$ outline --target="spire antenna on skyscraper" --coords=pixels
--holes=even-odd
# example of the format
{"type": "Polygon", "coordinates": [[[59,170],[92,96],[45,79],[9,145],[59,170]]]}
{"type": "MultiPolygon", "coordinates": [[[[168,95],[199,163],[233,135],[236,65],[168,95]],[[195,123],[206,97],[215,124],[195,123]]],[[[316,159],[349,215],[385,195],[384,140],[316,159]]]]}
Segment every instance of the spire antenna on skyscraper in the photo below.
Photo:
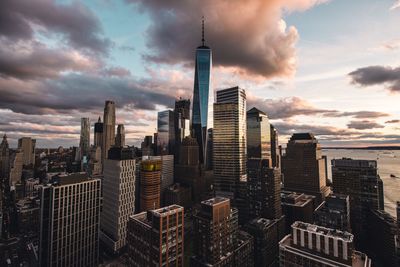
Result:
{"type": "Polygon", "coordinates": [[[206,45],[205,44],[204,31],[204,16],[202,16],[202,46],[206,45]]]}

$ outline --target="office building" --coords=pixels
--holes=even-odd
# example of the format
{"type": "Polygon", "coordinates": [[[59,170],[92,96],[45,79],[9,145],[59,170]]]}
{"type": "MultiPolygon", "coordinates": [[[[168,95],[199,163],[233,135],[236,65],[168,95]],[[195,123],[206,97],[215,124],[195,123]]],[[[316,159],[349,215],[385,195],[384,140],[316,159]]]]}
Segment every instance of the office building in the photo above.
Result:
{"type": "Polygon", "coordinates": [[[21,183],[22,172],[24,159],[24,153],[20,149],[16,149],[18,150],[13,151],[10,156],[10,165],[9,180],[9,184],[10,186],[14,186],[21,183]]]}
{"type": "Polygon", "coordinates": [[[248,159],[247,169],[249,204],[249,215],[252,219],[260,217],[271,219],[277,219],[282,216],[281,199],[281,174],[278,168],[269,168],[269,159],[248,159]]]}
{"type": "Polygon", "coordinates": [[[137,267],[146,266],[184,267],[184,208],[177,205],[172,205],[166,207],[141,213],[131,216],[128,225],[128,265],[137,267]]]}
{"type": "Polygon", "coordinates": [[[380,187],[380,178],[377,169],[377,162],[374,160],[355,160],[347,158],[335,159],[331,161],[332,169],[333,189],[334,193],[349,195],[350,201],[350,219],[352,232],[355,236],[355,243],[357,247],[364,251],[365,249],[365,245],[368,244],[368,234],[367,230],[368,226],[368,215],[371,210],[378,210],[381,206],[379,203],[382,199],[380,187]]]}
{"type": "Polygon", "coordinates": [[[176,181],[183,185],[190,187],[192,191],[191,195],[194,202],[199,202],[203,193],[205,189],[205,179],[204,172],[199,163],[199,147],[196,139],[189,136],[184,138],[181,145],[180,150],[180,156],[178,164],[175,165],[175,177],[176,181]]]}
{"type": "Polygon", "coordinates": [[[102,158],[103,168],[104,166],[104,162],[108,155],[108,151],[115,143],[115,129],[116,121],[115,108],[115,104],[113,101],[107,100],[109,101],[105,101],[104,113],[103,122],[103,131],[102,152],[102,158]]]}
{"type": "Polygon", "coordinates": [[[152,210],[160,208],[160,201],[161,193],[160,189],[161,185],[161,177],[162,163],[161,159],[145,159],[141,161],[140,182],[140,210],[143,211],[152,210]]]}
{"type": "Polygon", "coordinates": [[[296,221],[300,221],[309,223],[313,223],[313,214],[315,207],[315,196],[307,195],[303,193],[299,193],[288,191],[281,191],[281,197],[282,211],[285,216],[286,232],[289,232],[292,224],[296,221]]]}
{"type": "Polygon", "coordinates": [[[391,215],[386,212],[382,210],[374,210],[369,213],[368,220],[368,246],[367,253],[378,266],[394,266],[399,267],[399,260],[397,252],[398,245],[396,240],[398,232],[398,226],[396,220],[391,215]]]}
{"type": "Polygon", "coordinates": [[[8,143],[6,134],[4,134],[2,141],[0,145],[0,182],[5,180],[9,178],[10,164],[10,152],[9,145],[8,143]]]}
{"type": "Polygon", "coordinates": [[[272,163],[271,156],[271,138],[270,125],[269,120],[267,114],[254,107],[247,112],[247,158],[255,158],[268,160],[270,167],[272,163]]]}
{"type": "Polygon", "coordinates": [[[349,233],[323,227],[298,221],[292,224],[292,233],[281,240],[279,244],[280,248],[280,266],[284,267],[301,266],[308,266],[323,267],[327,266],[344,267],[371,267],[371,260],[364,254],[354,250],[353,239],[353,235],[349,233]]]}
{"type": "Polygon", "coordinates": [[[23,155],[23,165],[25,166],[34,165],[35,161],[35,150],[36,140],[29,137],[23,137],[18,140],[18,148],[22,151],[23,155]]]}
{"type": "Polygon", "coordinates": [[[126,227],[129,216],[133,215],[135,211],[135,197],[136,161],[133,154],[129,148],[114,147],[109,150],[108,158],[104,161],[103,198],[103,205],[101,217],[101,239],[104,243],[109,251],[113,253],[117,253],[126,245],[126,227]]]}
{"type": "Polygon", "coordinates": [[[174,154],[175,150],[175,116],[174,111],[168,110],[158,112],[157,123],[157,155],[163,155],[174,154]]]}
{"type": "Polygon", "coordinates": [[[212,86],[212,52],[211,48],[205,45],[204,32],[204,22],[203,20],[202,45],[196,48],[195,65],[194,90],[193,93],[192,122],[192,127],[193,134],[196,139],[199,146],[199,159],[201,164],[206,164],[207,160],[208,142],[208,129],[213,128],[212,122],[213,114],[214,93],[212,86]]]}
{"type": "Polygon", "coordinates": [[[324,202],[323,202],[315,209],[314,214],[314,220],[315,224],[325,227],[339,230],[344,231],[351,232],[350,215],[350,201],[348,195],[332,194],[327,196],[324,202]]]}
{"type": "Polygon", "coordinates": [[[194,248],[194,255],[191,259],[191,266],[214,266],[253,266],[253,238],[248,234],[243,233],[238,230],[238,212],[236,208],[231,208],[229,199],[220,197],[216,197],[208,200],[202,201],[200,211],[193,216],[194,248]]]}
{"type": "Polygon", "coordinates": [[[329,187],[326,186],[325,167],[324,159],[322,157],[321,147],[317,139],[310,133],[294,133],[287,144],[286,153],[282,159],[282,170],[284,181],[284,190],[294,191],[316,196],[316,200],[319,205],[329,193],[329,187]]]}
{"type": "Polygon", "coordinates": [[[94,146],[97,147],[102,147],[103,141],[103,123],[101,121],[101,117],[99,116],[98,120],[94,125],[94,146]]]}
{"type": "Polygon", "coordinates": [[[80,141],[79,145],[81,153],[81,158],[85,157],[84,156],[88,157],[89,156],[90,148],[90,119],[88,118],[81,118],[81,124],[80,137],[80,141]]]}
{"type": "Polygon", "coordinates": [[[272,167],[281,168],[281,155],[279,146],[278,133],[277,129],[271,124],[270,125],[271,151],[271,161],[272,167]]]}
{"type": "Polygon", "coordinates": [[[142,156],[153,156],[154,154],[154,150],[153,137],[151,136],[145,136],[144,140],[141,144],[141,145],[142,156]]]}
{"type": "Polygon", "coordinates": [[[182,206],[186,208],[190,208],[192,205],[192,191],[191,187],[179,184],[180,183],[175,183],[165,189],[164,194],[164,202],[166,206],[176,204],[180,206],[182,206]]]}
{"type": "Polygon", "coordinates": [[[279,261],[279,242],[284,235],[284,221],[277,219],[255,218],[245,225],[244,230],[254,237],[254,266],[276,266],[279,261]]]}
{"type": "Polygon", "coordinates": [[[124,147],[125,145],[125,129],[123,124],[119,124],[117,128],[117,133],[115,142],[115,146],[118,147],[124,147]]]}
{"type": "Polygon", "coordinates": [[[228,198],[217,197],[201,202],[201,210],[194,216],[193,221],[194,243],[194,259],[191,260],[195,267],[194,261],[199,262],[213,266],[218,266],[217,264],[233,252],[237,244],[238,218],[238,213],[236,208],[231,208],[230,201],[228,198]]]}
{"type": "Polygon", "coordinates": [[[175,163],[179,162],[180,155],[179,155],[182,142],[185,137],[190,136],[190,99],[180,99],[175,101],[175,110],[174,108],[175,122],[174,124],[175,128],[175,151],[174,155],[175,163]]]}
{"type": "Polygon", "coordinates": [[[163,206],[162,202],[164,201],[164,193],[166,189],[174,183],[174,155],[163,155],[161,156],[143,156],[142,159],[144,160],[148,159],[153,160],[161,160],[162,165],[161,168],[161,175],[160,194],[160,205],[163,206]]]}
{"type": "Polygon", "coordinates": [[[40,231],[40,220],[39,222],[40,214],[40,200],[35,198],[24,198],[18,201],[16,204],[17,219],[18,231],[20,234],[25,235],[37,236],[40,231]]]}
{"type": "Polygon", "coordinates": [[[97,266],[99,254],[99,235],[100,213],[101,183],[100,179],[89,179],[85,173],[77,173],[73,174],[60,175],[53,178],[52,183],[44,186],[40,190],[41,205],[40,222],[39,266],[97,266]]]}
{"type": "Polygon", "coordinates": [[[216,194],[228,197],[232,199],[236,198],[241,189],[240,188],[247,180],[247,174],[246,165],[247,161],[246,134],[247,127],[246,122],[246,95],[245,90],[238,87],[234,87],[228,89],[217,91],[217,100],[214,106],[213,152],[214,174],[215,179],[214,183],[216,194]]]}
{"type": "Polygon", "coordinates": [[[102,157],[101,147],[99,146],[92,146],[90,152],[89,162],[88,167],[89,165],[88,171],[91,176],[101,175],[102,173],[102,168],[101,155],[102,157]]]}

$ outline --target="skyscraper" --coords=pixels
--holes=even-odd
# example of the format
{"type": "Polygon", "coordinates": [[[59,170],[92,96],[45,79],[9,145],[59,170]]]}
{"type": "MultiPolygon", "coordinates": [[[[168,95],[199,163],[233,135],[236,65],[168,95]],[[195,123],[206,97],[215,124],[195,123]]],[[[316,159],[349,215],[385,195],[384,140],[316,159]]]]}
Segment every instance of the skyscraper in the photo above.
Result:
{"type": "Polygon", "coordinates": [[[249,208],[249,213],[251,220],[257,217],[261,217],[271,219],[280,219],[282,215],[281,200],[281,187],[280,183],[281,179],[281,174],[279,169],[269,167],[269,163],[267,159],[249,159],[247,167],[248,169],[247,176],[248,180],[249,208]]]}
{"type": "Polygon", "coordinates": [[[141,168],[140,175],[140,210],[143,211],[151,210],[160,208],[160,202],[161,192],[160,188],[161,184],[161,176],[162,162],[160,159],[154,160],[147,159],[142,161],[140,168],[141,168]]]}
{"type": "Polygon", "coordinates": [[[32,137],[23,137],[18,140],[18,148],[21,149],[21,150],[23,154],[23,165],[27,166],[35,163],[35,150],[36,140],[31,138],[32,137]]]}
{"type": "Polygon", "coordinates": [[[89,179],[86,174],[80,173],[73,174],[54,176],[52,183],[41,187],[40,192],[41,203],[40,224],[40,236],[39,259],[40,266],[97,266],[99,254],[99,237],[101,186],[101,179],[89,179]]]}
{"type": "Polygon", "coordinates": [[[202,28],[202,45],[196,48],[195,70],[192,117],[192,131],[199,145],[199,155],[200,163],[206,164],[207,160],[208,133],[208,129],[212,128],[212,119],[213,113],[212,109],[213,107],[214,97],[211,78],[212,64],[212,50],[207,46],[205,46],[204,31],[204,21],[203,19],[202,28]]]}
{"type": "Polygon", "coordinates": [[[264,159],[268,160],[269,167],[272,165],[271,158],[271,136],[270,125],[269,120],[267,114],[254,107],[247,112],[247,154],[248,158],[253,158],[264,159]]]}
{"type": "Polygon", "coordinates": [[[119,124],[117,128],[117,133],[115,142],[115,146],[118,147],[124,147],[125,145],[125,129],[123,124],[119,124]]]}
{"type": "Polygon", "coordinates": [[[177,205],[172,205],[166,207],[137,214],[130,217],[128,224],[128,234],[127,238],[128,252],[128,262],[129,266],[141,267],[144,266],[154,267],[158,266],[175,267],[184,267],[184,208],[177,205]]]}
{"type": "Polygon", "coordinates": [[[232,199],[238,194],[243,183],[247,181],[246,165],[247,161],[246,136],[246,94],[244,89],[237,87],[217,91],[217,100],[214,106],[213,152],[214,174],[216,194],[228,197],[232,199]]]}
{"type": "Polygon", "coordinates": [[[8,143],[6,134],[4,134],[2,141],[0,145],[0,183],[6,179],[10,178],[9,177],[10,161],[10,156],[9,145],[8,143]]]}
{"type": "Polygon", "coordinates": [[[182,142],[185,137],[190,136],[190,99],[180,99],[175,101],[175,110],[174,108],[175,122],[174,124],[175,128],[175,163],[178,163],[180,155],[179,155],[182,142]]]}
{"type": "Polygon", "coordinates": [[[351,233],[339,231],[332,229],[298,221],[292,224],[292,234],[287,236],[280,241],[280,267],[306,266],[323,267],[329,266],[346,267],[371,267],[371,260],[364,254],[354,250],[353,241],[354,237],[351,233]]]}
{"type": "Polygon", "coordinates": [[[9,184],[10,186],[15,185],[21,182],[23,165],[24,155],[23,151],[20,149],[16,149],[18,150],[13,151],[10,156],[10,165],[9,180],[9,184]]]}
{"type": "Polygon", "coordinates": [[[87,157],[89,156],[90,144],[90,119],[88,118],[81,118],[81,124],[80,139],[80,143],[79,145],[81,153],[81,157],[85,156],[87,157]]]}
{"type": "Polygon", "coordinates": [[[99,147],[97,146],[102,147],[103,139],[103,122],[102,124],[101,119],[99,115],[98,122],[95,123],[94,128],[94,146],[99,147]]]}
{"type": "Polygon", "coordinates": [[[278,130],[271,124],[270,125],[270,129],[271,147],[271,156],[272,162],[271,160],[272,167],[282,168],[280,163],[281,161],[279,150],[278,130]]]}
{"type": "Polygon", "coordinates": [[[198,267],[215,266],[225,266],[232,267],[237,266],[248,267],[253,266],[253,238],[248,234],[238,230],[238,212],[236,208],[231,208],[229,199],[220,197],[217,197],[201,202],[201,207],[198,213],[193,217],[194,247],[194,256],[192,257],[190,266],[198,267]]]}
{"type": "Polygon", "coordinates": [[[382,206],[380,202],[382,199],[380,187],[381,181],[377,169],[377,162],[374,160],[355,160],[348,158],[341,159],[336,159],[332,160],[332,176],[334,193],[349,195],[350,199],[350,214],[351,228],[355,236],[355,244],[364,250],[365,247],[368,242],[368,215],[371,210],[377,210],[382,206]]]}
{"type": "Polygon", "coordinates": [[[168,110],[158,112],[157,123],[157,133],[158,131],[157,140],[157,155],[165,155],[174,154],[175,150],[175,118],[174,111],[168,110]]]}
{"type": "Polygon", "coordinates": [[[320,203],[322,204],[316,208],[314,212],[314,220],[315,224],[325,227],[349,232],[351,231],[350,220],[350,203],[348,195],[332,194],[327,196],[324,202],[320,203]]]}
{"type": "Polygon", "coordinates": [[[104,161],[107,157],[108,155],[108,151],[115,143],[115,126],[116,122],[115,107],[115,103],[109,100],[105,102],[104,114],[103,123],[103,133],[102,152],[103,157],[102,155],[103,168],[104,166],[104,161]]]}
{"type": "Polygon", "coordinates": [[[136,169],[136,162],[131,152],[128,148],[114,147],[109,150],[108,158],[104,161],[103,198],[103,208],[101,216],[101,238],[109,251],[113,253],[117,253],[126,245],[126,227],[129,216],[133,215],[135,210],[135,181],[136,177],[135,173],[136,169]]]}
{"type": "Polygon", "coordinates": [[[284,186],[285,190],[300,192],[316,196],[318,206],[329,193],[329,187],[326,186],[325,167],[324,159],[322,157],[321,147],[317,139],[310,133],[294,133],[287,144],[286,153],[282,159],[282,172],[284,176],[284,186]]]}

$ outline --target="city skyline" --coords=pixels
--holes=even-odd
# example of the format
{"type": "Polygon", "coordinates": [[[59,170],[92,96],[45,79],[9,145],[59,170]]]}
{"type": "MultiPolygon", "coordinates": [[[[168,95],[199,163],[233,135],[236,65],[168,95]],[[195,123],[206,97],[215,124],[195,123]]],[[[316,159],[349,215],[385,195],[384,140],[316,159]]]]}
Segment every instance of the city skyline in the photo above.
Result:
{"type": "Polygon", "coordinates": [[[397,145],[400,137],[397,133],[400,113],[397,106],[400,95],[396,93],[400,77],[397,57],[400,52],[400,47],[395,28],[400,19],[396,1],[365,1],[361,4],[314,0],[290,1],[279,0],[274,4],[264,4],[258,0],[245,7],[238,2],[212,4],[209,0],[200,7],[198,2],[183,5],[173,4],[169,7],[174,16],[168,16],[162,1],[105,1],[98,5],[93,1],[78,2],[41,0],[34,5],[20,1],[4,4],[3,13],[8,21],[20,26],[10,32],[6,26],[0,29],[1,40],[0,63],[0,91],[3,96],[0,105],[0,131],[7,133],[11,147],[16,147],[18,138],[29,136],[37,140],[37,147],[77,146],[79,142],[80,117],[88,117],[94,123],[101,114],[105,100],[116,101],[116,124],[125,124],[126,144],[137,146],[145,136],[155,132],[157,112],[173,107],[175,98],[191,98],[193,93],[194,59],[195,48],[200,44],[201,30],[201,17],[205,16],[207,44],[213,49],[213,87],[215,91],[238,85],[246,89],[249,110],[254,106],[266,113],[280,133],[282,145],[293,132],[314,132],[323,146],[397,145]],[[42,10],[55,12],[57,18],[48,15],[42,10]],[[182,15],[186,12],[194,13],[188,18],[182,15]],[[228,15],[223,11],[228,8],[233,12],[228,15]],[[370,26],[366,35],[365,28],[366,21],[370,26]],[[234,19],[241,12],[242,20],[234,19]],[[261,42],[257,36],[266,37],[261,42]]]}

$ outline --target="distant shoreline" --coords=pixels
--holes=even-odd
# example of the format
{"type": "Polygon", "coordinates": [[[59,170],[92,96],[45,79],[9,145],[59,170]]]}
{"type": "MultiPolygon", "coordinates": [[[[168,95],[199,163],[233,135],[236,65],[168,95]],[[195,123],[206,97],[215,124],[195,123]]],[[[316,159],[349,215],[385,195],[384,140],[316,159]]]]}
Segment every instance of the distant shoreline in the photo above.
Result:
{"type": "Polygon", "coordinates": [[[345,150],[400,150],[400,146],[370,146],[368,147],[322,147],[322,149],[335,150],[340,150],[338,149],[345,150]]]}

